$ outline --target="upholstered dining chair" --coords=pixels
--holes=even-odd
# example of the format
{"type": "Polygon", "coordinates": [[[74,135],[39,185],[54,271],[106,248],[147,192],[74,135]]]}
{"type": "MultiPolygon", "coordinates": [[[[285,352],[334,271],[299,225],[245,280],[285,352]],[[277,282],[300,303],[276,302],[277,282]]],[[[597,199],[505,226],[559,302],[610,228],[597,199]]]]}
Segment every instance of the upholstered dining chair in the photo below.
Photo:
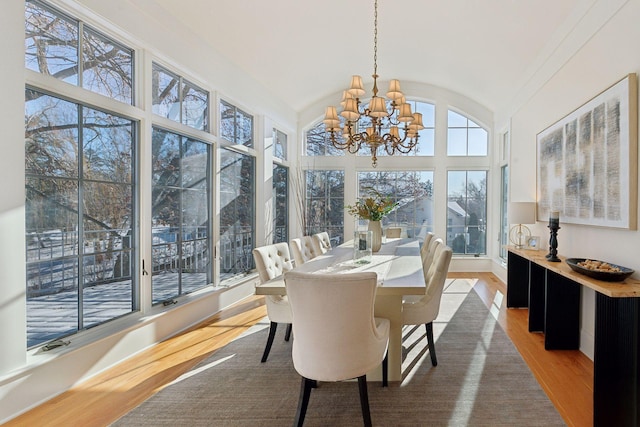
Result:
{"type": "Polygon", "coordinates": [[[332,249],[331,241],[327,232],[321,232],[315,234],[312,236],[314,244],[315,249],[318,255],[323,254],[332,249]]]}
{"type": "Polygon", "coordinates": [[[436,250],[439,245],[444,245],[443,239],[439,238],[433,238],[430,242],[427,250],[422,257],[423,267],[423,271],[427,272],[434,259],[435,254],[436,250]]]}
{"type": "Polygon", "coordinates": [[[319,254],[314,243],[312,236],[302,236],[304,237],[292,239],[290,243],[291,252],[293,256],[296,265],[302,265],[307,261],[314,258],[319,254]]]}
{"type": "Polygon", "coordinates": [[[386,228],[386,237],[389,238],[400,238],[402,234],[402,228],[398,227],[390,227],[386,228]]]}
{"type": "MultiPolygon", "coordinates": [[[[261,282],[264,283],[274,278],[279,276],[293,268],[288,245],[283,242],[256,248],[252,252],[256,266],[261,282]]],[[[270,321],[270,327],[267,342],[261,360],[263,363],[267,360],[275,335],[277,329],[278,323],[288,324],[285,335],[285,341],[289,341],[291,333],[292,314],[287,296],[270,295],[266,295],[265,299],[267,310],[267,315],[270,321]]]]}
{"type": "Polygon", "coordinates": [[[431,357],[432,365],[437,367],[437,360],[433,335],[433,321],[437,318],[439,311],[441,299],[445,283],[452,254],[452,249],[442,243],[436,245],[433,261],[430,265],[423,264],[424,276],[426,288],[426,295],[414,298],[407,296],[403,299],[403,325],[416,325],[425,324],[429,352],[431,357]]]}
{"type": "Polygon", "coordinates": [[[303,424],[311,391],[318,381],[332,382],[358,378],[361,408],[365,425],[371,426],[366,377],[366,373],[382,363],[383,386],[387,386],[387,351],[390,324],[388,319],[374,318],[374,304],[377,285],[377,274],[372,272],[362,272],[347,274],[312,274],[293,271],[284,273],[286,291],[289,298],[293,315],[293,332],[295,336],[292,352],[293,363],[296,370],[302,377],[300,395],[294,425],[299,426],[303,424]]]}
{"type": "Polygon", "coordinates": [[[434,233],[432,232],[427,232],[422,243],[420,253],[423,260],[428,250],[430,242],[431,242],[434,237],[434,233]]]}

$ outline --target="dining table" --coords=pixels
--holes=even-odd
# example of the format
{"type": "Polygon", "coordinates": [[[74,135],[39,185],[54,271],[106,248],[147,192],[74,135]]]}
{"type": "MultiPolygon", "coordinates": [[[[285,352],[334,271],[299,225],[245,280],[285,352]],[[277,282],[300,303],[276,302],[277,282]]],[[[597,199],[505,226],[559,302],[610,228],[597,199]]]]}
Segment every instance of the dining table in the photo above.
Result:
{"type": "MultiPolygon", "coordinates": [[[[386,239],[378,252],[374,252],[367,263],[354,261],[354,250],[353,241],[346,242],[300,265],[294,267],[295,271],[317,274],[347,274],[355,272],[374,271],[377,275],[378,285],[375,299],[374,316],[389,319],[390,325],[388,352],[388,381],[402,381],[402,303],[404,295],[424,295],[426,291],[420,253],[420,240],[412,238],[386,239]]],[[[262,284],[256,285],[255,294],[260,295],[287,295],[283,276],[279,276],[262,284]]],[[[375,381],[381,379],[381,369],[374,369],[367,374],[367,379],[375,381]]]]}

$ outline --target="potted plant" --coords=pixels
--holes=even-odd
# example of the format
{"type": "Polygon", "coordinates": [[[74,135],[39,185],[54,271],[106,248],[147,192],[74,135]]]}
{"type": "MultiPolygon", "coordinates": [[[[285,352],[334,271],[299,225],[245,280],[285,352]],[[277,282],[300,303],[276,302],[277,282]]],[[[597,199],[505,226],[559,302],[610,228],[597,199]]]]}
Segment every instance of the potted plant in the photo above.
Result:
{"type": "Polygon", "coordinates": [[[347,212],[359,219],[369,220],[368,229],[373,232],[372,249],[374,253],[380,249],[382,241],[382,229],[381,220],[395,209],[399,205],[388,196],[384,196],[379,192],[372,188],[368,188],[369,196],[361,199],[357,200],[355,204],[346,206],[347,212]]]}

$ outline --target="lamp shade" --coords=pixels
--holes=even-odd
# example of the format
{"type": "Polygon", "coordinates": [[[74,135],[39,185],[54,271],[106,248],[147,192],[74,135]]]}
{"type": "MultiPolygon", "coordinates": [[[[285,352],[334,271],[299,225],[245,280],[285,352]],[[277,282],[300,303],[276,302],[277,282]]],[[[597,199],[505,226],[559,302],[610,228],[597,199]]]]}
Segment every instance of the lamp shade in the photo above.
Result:
{"type": "Polygon", "coordinates": [[[535,223],[535,214],[536,202],[510,202],[508,209],[508,216],[510,224],[531,224],[535,223]]]}

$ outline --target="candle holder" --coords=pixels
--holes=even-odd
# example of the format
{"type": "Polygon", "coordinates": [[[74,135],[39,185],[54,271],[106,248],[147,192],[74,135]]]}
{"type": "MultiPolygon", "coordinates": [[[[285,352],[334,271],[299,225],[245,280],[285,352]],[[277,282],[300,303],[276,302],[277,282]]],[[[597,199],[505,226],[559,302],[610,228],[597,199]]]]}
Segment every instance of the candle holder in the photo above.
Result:
{"type": "Polygon", "coordinates": [[[550,218],[548,228],[550,229],[549,252],[546,256],[546,259],[551,262],[562,262],[557,256],[557,246],[558,244],[557,239],[557,235],[558,231],[561,227],[559,225],[559,218],[550,218]]]}

